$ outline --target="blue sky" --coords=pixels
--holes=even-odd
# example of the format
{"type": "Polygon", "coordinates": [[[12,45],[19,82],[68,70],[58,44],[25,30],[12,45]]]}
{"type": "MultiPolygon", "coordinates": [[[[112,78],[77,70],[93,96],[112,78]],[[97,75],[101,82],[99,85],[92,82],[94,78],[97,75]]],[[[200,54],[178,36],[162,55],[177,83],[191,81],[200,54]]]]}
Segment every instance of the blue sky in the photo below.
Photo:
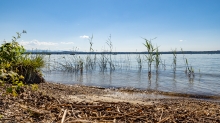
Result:
{"type": "Polygon", "coordinates": [[[88,38],[93,35],[93,49],[97,51],[110,50],[106,42],[110,35],[113,46],[113,51],[147,51],[143,44],[145,41],[141,38],[151,39],[158,37],[151,42],[156,46],[159,46],[159,51],[170,51],[175,48],[179,51],[181,47],[185,51],[190,50],[194,51],[205,50],[220,50],[220,0],[0,0],[0,44],[4,40],[11,41],[12,36],[16,36],[16,32],[22,32],[22,30],[26,30],[28,34],[23,34],[19,42],[27,49],[65,50],[72,50],[76,48],[81,51],[89,51],[89,43],[88,38]]]}

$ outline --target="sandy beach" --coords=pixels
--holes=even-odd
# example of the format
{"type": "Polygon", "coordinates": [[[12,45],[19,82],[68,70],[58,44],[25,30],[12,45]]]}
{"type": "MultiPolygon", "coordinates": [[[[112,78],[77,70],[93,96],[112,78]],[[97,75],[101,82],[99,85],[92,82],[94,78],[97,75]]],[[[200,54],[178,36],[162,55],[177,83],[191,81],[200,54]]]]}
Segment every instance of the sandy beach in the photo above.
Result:
{"type": "Polygon", "coordinates": [[[187,95],[183,96],[183,95],[178,96],[170,94],[161,94],[157,92],[149,91],[139,91],[132,89],[109,89],[96,87],[77,85],[66,85],[47,82],[39,84],[37,90],[32,89],[31,86],[26,87],[21,91],[19,95],[15,97],[5,92],[6,87],[1,85],[0,90],[1,95],[0,100],[0,123],[25,122],[51,123],[62,122],[60,123],[89,122],[110,122],[118,123],[125,122],[159,122],[157,123],[174,122],[220,122],[220,103],[215,99],[210,100],[193,98],[188,98],[187,95]]]}

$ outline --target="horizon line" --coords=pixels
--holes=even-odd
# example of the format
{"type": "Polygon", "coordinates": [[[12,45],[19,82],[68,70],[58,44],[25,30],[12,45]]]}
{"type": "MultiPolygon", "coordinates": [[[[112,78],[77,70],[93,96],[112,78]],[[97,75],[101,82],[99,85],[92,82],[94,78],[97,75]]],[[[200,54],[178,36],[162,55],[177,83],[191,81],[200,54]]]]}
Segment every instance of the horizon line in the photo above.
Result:
{"type": "MultiPolygon", "coordinates": [[[[30,52],[26,51],[25,54],[68,54],[72,55],[79,54],[111,54],[115,55],[120,54],[148,54],[148,52],[147,51],[139,52],[111,52],[105,51],[99,52],[89,51],[91,52],[77,51],[28,51],[30,52]]],[[[175,54],[173,53],[178,54],[220,54],[220,50],[215,50],[217,51],[161,51],[157,53],[162,54],[175,54]]],[[[155,54],[158,52],[152,52],[155,54]]]]}

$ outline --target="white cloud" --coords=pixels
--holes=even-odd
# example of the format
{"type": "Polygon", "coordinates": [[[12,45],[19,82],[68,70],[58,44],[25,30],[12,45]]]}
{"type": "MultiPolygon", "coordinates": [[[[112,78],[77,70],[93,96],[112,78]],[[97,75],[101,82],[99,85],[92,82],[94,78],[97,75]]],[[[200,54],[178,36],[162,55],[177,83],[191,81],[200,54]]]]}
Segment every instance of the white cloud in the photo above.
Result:
{"type": "Polygon", "coordinates": [[[183,40],[178,40],[181,42],[183,42],[183,40]]]}
{"type": "Polygon", "coordinates": [[[56,45],[59,43],[49,42],[41,42],[37,40],[27,41],[23,41],[23,39],[20,43],[20,44],[25,46],[26,45],[34,45],[43,46],[41,45],[46,46],[51,46],[56,45]]]}
{"type": "Polygon", "coordinates": [[[61,42],[61,44],[74,44],[74,42],[61,42]]]}
{"type": "Polygon", "coordinates": [[[89,38],[89,36],[83,35],[84,36],[80,36],[80,38],[87,39],[89,38]]]}
{"type": "Polygon", "coordinates": [[[67,50],[71,49],[74,43],[75,42],[49,42],[39,41],[35,39],[31,41],[25,41],[23,40],[19,41],[19,45],[20,44],[25,47],[25,49],[29,50],[32,49],[49,50],[47,49],[52,50],[67,50]]]}

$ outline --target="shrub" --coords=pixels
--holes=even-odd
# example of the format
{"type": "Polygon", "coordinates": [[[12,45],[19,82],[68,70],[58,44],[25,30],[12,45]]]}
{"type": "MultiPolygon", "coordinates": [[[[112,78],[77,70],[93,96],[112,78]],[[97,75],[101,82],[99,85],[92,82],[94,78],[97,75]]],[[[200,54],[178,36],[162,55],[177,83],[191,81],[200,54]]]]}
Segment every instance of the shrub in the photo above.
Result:
{"type": "Polygon", "coordinates": [[[17,37],[13,37],[12,41],[3,43],[1,47],[0,48],[0,85],[4,85],[5,83],[9,84],[13,84],[8,88],[7,87],[7,92],[11,93],[16,96],[17,94],[24,84],[37,83],[43,82],[44,80],[41,75],[40,72],[40,68],[44,66],[45,63],[42,55],[35,55],[28,54],[24,55],[25,50],[23,46],[20,45],[17,41],[17,39],[19,39],[22,33],[27,33],[24,30],[21,34],[17,32],[17,37]]]}

